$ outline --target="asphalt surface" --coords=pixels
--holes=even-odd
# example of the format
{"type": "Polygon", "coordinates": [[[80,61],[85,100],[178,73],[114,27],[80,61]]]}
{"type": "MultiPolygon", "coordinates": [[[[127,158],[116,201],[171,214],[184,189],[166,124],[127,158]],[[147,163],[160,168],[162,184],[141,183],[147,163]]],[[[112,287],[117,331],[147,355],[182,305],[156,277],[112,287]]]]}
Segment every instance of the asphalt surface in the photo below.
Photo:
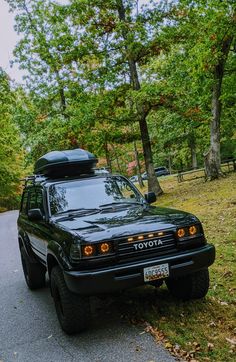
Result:
{"type": "Polygon", "coordinates": [[[93,315],[91,326],[87,331],[75,336],[68,336],[60,329],[54,308],[53,301],[47,288],[33,292],[28,289],[25,283],[21,265],[17,241],[17,232],[16,227],[17,211],[0,214],[0,362],[70,362],[75,361],[92,362],[172,362],[176,360],[146,332],[140,327],[133,325],[123,318],[119,309],[112,299],[108,297],[101,301],[97,298],[94,298],[92,307],[93,315]]]}

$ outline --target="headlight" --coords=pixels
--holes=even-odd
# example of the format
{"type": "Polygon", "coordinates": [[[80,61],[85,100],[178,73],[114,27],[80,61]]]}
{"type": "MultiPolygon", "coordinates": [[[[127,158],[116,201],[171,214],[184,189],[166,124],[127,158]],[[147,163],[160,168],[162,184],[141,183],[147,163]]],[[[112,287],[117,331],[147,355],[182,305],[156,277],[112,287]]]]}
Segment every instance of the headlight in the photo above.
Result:
{"type": "Polygon", "coordinates": [[[102,254],[110,253],[109,252],[111,248],[111,247],[110,243],[104,242],[106,243],[102,243],[98,245],[99,248],[99,252],[102,254]]]}
{"type": "Polygon", "coordinates": [[[114,250],[113,249],[113,244],[110,242],[109,242],[103,241],[105,242],[97,243],[82,245],[81,248],[81,252],[82,258],[99,257],[100,257],[103,255],[112,254],[114,250]]]}
{"type": "Polygon", "coordinates": [[[177,229],[177,235],[178,239],[186,238],[189,237],[193,237],[200,234],[201,233],[200,229],[198,225],[192,225],[188,227],[185,227],[177,229]]]}
{"type": "Polygon", "coordinates": [[[82,246],[82,255],[86,257],[89,257],[94,255],[96,250],[95,246],[93,245],[85,245],[87,246],[82,246]]]}
{"type": "Polygon", "coordinates": [[[185,236],[186,232],[184,228],[181,228],[177,230],[177,234],[179,238],[183,238],[185,236]]]}
{"type": "Polygon", "coordinates": [[[197,232],[197,227],[195,225],[191,225],[193,226],[190,226],[188,230],[190,235],[195,235],[197,232]]]}

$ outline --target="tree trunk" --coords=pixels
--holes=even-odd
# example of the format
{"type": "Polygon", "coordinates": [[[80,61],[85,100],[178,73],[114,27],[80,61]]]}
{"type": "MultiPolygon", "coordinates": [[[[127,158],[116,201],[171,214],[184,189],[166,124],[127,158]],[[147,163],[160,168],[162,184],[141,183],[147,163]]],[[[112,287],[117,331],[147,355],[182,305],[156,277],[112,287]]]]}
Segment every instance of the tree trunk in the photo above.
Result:
{"type": "Polygon", "coordinates": [[[148,177],[148,191],[153,191],[158,195],[162,194],[163,192],[160,186],[156,176],[155,174],[152,155],[151,146],[148,130],[146,119],[146,117],[145,117],[139,121],[139,123],[142,139],[143,148],[145,164],[148,177]]]}
{"type": "Polygon", "coordinates": [[[115,159],[117,166],[118,171],[121,175],[122,174],[122,170],[120,165],[119,158],[117,155],[117,153],[115,148],[112,144],[112,148],[115,159]]]}
{"type": "Polygon", "coordinates": [[[171,154],[169,150],[168,161],[168,168],[171,175],[172,173],[172,165],[171,154]]]}
{"type": "Polygon", "coordinates": [[[222,104],[220,97],[222,88],[222,82],[224,74],[224,68],[225,64],[233,37],[227,37],[223,42],[221,52],[222,50],[222,54],[217,64],[214,69],[213,81],[212,100],[212,119],[210,127],[210,147],[208,151],[205,155],[205,169],[207,178],[211,180],[219,178],[222,174],[221,168],[220,145],[220,124],[222,104]]]}
{"type": "Polygon", "coordinates": [[[196,145],[196,141],[194,132],[192,132],[189,137],[189,145],[191,153],[191,168],[193,169],[197,169],[197,162],[196,145]]]}
{"type": "MultiPolygon", "coordinates": [[[[136,104],[137,111],[140,116],[139,119],[139,124],[142,142],[144,155],[145,165],[148,176],[148,190],[155,192],[157,196],[163,193],[163,192],[155,174],[152,156],[151,144],[148,129],[146,120],[147,114],[145,110],[143,105],[139,104],[136,104]]],[[[127,58],[129,67],[131,83],[134,90],[139,91],[141,88],[138,75],[136,63],[132,55],[132,53],[126,44],[127,58]]],[[[119,18],[121,22],[126,23],[126,19],[125,8],[122,0],[116,0],[118,13],[119,14],[119,18]]],[[[125,41],[127,41],[127,31],[123,30],[122,34],[125,41]]]]}
{"type": "Polygon", "coordinates": [[[135,140],[134,142],[134,154],[137,167],[137,170],[138,180],[140,188],[143,188],[144,186],[144,185],[141,175],[141,168],[139,158],[136,142],[135,140]]]}
{"type": "Polygon", "coordinates": [[[220,122],[221,112],[222,106],[220,98],[221,94],[221,88],[223,76],[223,64],[219,64],[215,67],[213,88],[212,97],[212,119],[210,127],[210,148],[205,157],[205,162],[206,176],[211,180],[218,178],[222,174],[220,166],[221,163],[220,158],[220,122]]]}

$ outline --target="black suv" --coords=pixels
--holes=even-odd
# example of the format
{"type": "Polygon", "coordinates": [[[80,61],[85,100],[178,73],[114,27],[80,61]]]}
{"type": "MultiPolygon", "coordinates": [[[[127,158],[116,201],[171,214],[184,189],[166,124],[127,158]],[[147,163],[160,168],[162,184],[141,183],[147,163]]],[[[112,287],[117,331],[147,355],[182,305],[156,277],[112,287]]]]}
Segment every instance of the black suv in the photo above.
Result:
{"type": "Polygon", "coordinates": [[[164,280],[172,295],[182,299],[201,298],[205,296],[209,287],[208,267],[214,262],[215,256],[214,246],[207,244],[200,221],[194,215],[173,209],[151,206],[156,199],[155,194],[150,192],[143,197],[131,182],[121,175],[100,174],[93,171],[96,160],[93,155],[85,151],[79,149],[71,151],[50,152],[38,160],[36,164],[35,175],[26,179],[18,221],[18,239],[25,279],[30,290],[45,286],[45,275],[48,271],[51,291],[59,321],[63,330],[69,334],[75,333],[85,328],[90,316],[89,296],[117,291],[146,284],[160,286],[164,280]]]}

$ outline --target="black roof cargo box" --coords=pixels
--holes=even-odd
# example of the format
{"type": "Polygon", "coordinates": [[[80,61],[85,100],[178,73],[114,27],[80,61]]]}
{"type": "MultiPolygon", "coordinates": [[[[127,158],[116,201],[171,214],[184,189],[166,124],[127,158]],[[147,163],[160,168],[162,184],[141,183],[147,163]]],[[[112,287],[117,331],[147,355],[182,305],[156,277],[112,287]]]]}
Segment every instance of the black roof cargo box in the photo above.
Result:
{"type": "Polygon", "coordinates": [[[44,155],[36,161],[35,165],[34,174],[41,174],[52,178],[85,174],[94,172],[93,170],[96,165],[97,161],[96,157],[88,151],[81,149],[76,149],[72,150],[58,151],[53,151],[48,153],[44,155]]]}

